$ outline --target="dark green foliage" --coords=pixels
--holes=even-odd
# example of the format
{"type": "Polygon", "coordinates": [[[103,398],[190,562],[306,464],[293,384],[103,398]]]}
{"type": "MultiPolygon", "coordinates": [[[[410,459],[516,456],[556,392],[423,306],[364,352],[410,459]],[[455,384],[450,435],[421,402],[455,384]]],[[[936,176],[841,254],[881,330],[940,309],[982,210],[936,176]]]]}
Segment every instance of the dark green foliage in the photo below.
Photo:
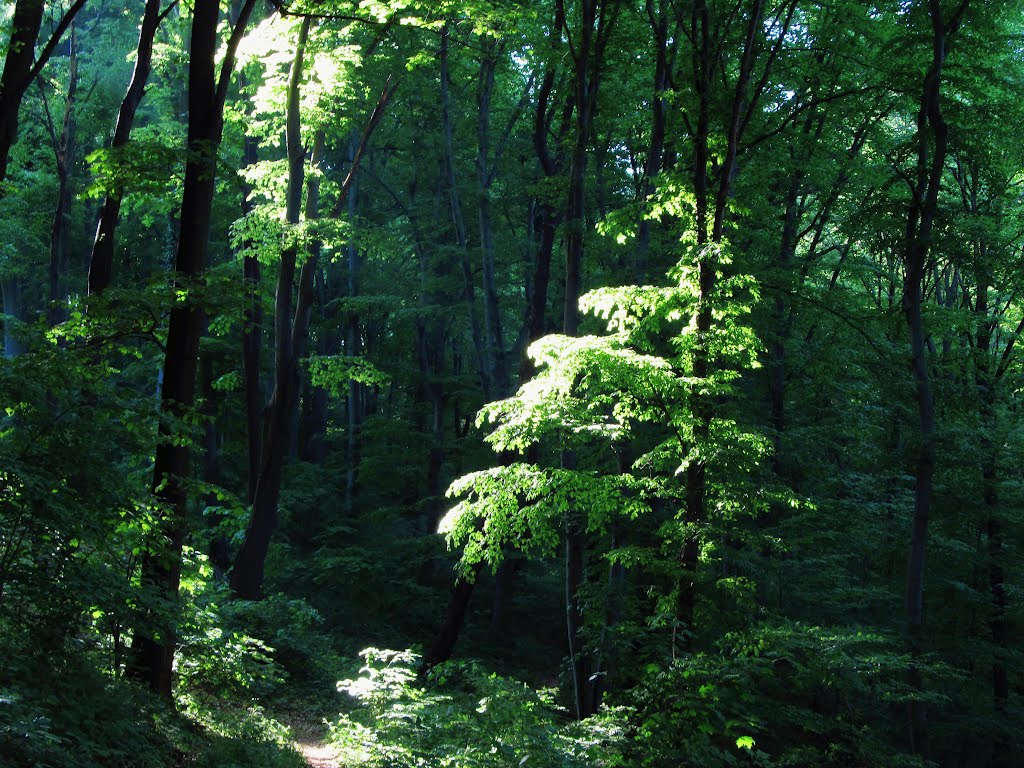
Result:
{"type": "Polygon", "coordinates": [[[830,630],[795,623],[727,635],[710,651],[676,659],[664,669],[652,664],[630,696],[638,711],[637,764],[657,766],[673,764],[719,766],[750,764],[780,766],[919,766],[921,761],[893,753],[889,745],[894,734],[886,733],[890,716],[910,694],[900,677],[906,663],[897,640],[852,629],[830,630]]]}
{"type": "MultiPolygon", "coordinates": [[[[192,2],[174,5],[158,29],[153,72],[127,147],[107,149],[137,40],[138,9],[89,2],[75,26],[79,80],[65,254],[48,269],[71,43],[64,37],[20,104],[20,132],[0,195],[0,271],[6,352],[0,371],[0,762],[17,766],[302,766],[290,740],[316,737],[323,716],[347,763],[386,766],[760,766],[1013,768],[1023,751],[1024,457],[1020,416],[1022,319],[1022,18],[1018,2],[698,2],[691,0],[400,3],[288,0],[289,14],[258,10],[230,81],[209,236],[209,267],[185,283],[171,271],[182,222],[192,2]],[[948,19],[960,8],[939,83],[949,140],[922,284],[926,368],[936,396],[935,472],[928,530],[923,629],[908,655],[903,585],[920,444],[903,306],[908,224],[919,166],[918,100],[931,56],[932,12],[948,19]],[[285,466],[260,601],[235,601],[226,585],[252,510],[282,328],[298,328],[294,410],[275,433],[285,466]],[[204,312],[193,407],[159,414],[170,313],[185,306],[204,312]],[[172,625],[177,633],[173,701],[157,701],[133,682],[135,638],[172,625]],[[297,95],[303,214],[286,226],[288,76],[303,11],[314,11],[297,95]],[[168,440],[192,451],[183,482],[181,555],[151,484],[160,418],[168,440]],[[86,297],[85,278],[99,197],[124,191],[110,288],[86,297]],[[581,336],[562,336],[567,251],[582,243],[581,336]],[[608,47],[583,61],[599,97],[592,106],[575,101],[584,19],[600,6],[593,25],[608,47]],[[452,661],[421,674],[419,652],[359,648],[425,648],[444,621],[461,631],[452,661]],[[294,315],[299,295],[275,295],[282,254],[294,250],[297,272],[309,263],[308,312],[294,315]],[[338,200],[379,93],[398,81],[344,199],[338,200]],[[177,596],[142,583],[142,566],[183,569],[177,596]],[[572,722],[584,662],[599,704],[595,717],[572,722]],[[928,745],[908,743],[907,709],[927,704],[928,745]],[[445,611],[456,577],[467,600],[453,618],[445,611]],[[696,231],[702,211],[722,224],[713,238],[696,231]]],[[[0,9],[0,56],[6,57],[11,8],[0,9]]]]}

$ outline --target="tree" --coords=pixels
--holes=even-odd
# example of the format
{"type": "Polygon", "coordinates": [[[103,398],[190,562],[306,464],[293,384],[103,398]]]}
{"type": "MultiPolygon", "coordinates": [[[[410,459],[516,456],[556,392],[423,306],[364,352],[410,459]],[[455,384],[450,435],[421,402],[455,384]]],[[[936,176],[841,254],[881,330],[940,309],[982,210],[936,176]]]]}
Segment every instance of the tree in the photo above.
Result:
{"type": "Polygon", "coordinates": [[[25,93],[49,59],[64,33],[85,4],[86,0],[77,0],[61,17],[52,35],[36,55],[36,45],[42,24],[45,7],[45,0],[17,0],[11,23],[11,36],[4,61],[3,73],[0,77],[0,200],[5,196],[3,183],[6,178],[11,147],[17,139],[19,109],[25,93]]]}
{"type": "MultiPolygon", "coordinates": [[[[296,241],[282,252],[276,294],[275,317],[275,368],[274,389],[266,408],[259,471],[255,486],[252,517],[237,557],[231,579],[232,588],[239,597],[250,600],[258,599],[262,588],[264,563],[277,519],[284,461],[292,422],[296,415],[299,387],[299,359],[305,347],[314,292],[314,276],[318,268],[317,245],[308,253],[299,273],[297,299],[294,298],[298,245],[296,241]]],[[[285,223],[295,228],[300,222],[306,155],[301,139],[300,90],[311,19],[307,16],[300,22],[294,60],[291,65],[288,82],[286,126],[286,147],[288,170],[285,223]]],[[[389,80],[370,116],[349,170],[340,188],[335,206],[334,219],[342,212],[370,136],[382,116],[396,85],[389,80]]],[[[313,222],[318,216],[319,180],[312,176],[306,190],[306,222],[313,222]]],[[[323,128],[312,143],[311,169],[317,173],[324,144],[323,128]]]]}
{"type": "MultiPolygon", "coordinates": [[[[950,38],[955,34],[968,4],[967,0],[961,1],[950,17],[946,18],[939,0],[930,0],[928,12],[931,23],[932,60],[925,77],[917,118],[917,164],[913,194],[908,211],[903,253],[906,269],[902,301],[908,329],[919,419],[919,443],[915,472],[914,506],[907,571],[906,604],[908,636],[912,652],[920,654],[924,615],[924,564],[936,458],[936,436],[934,396],[928,366],[922,310],[922,291],[948,149],[948,128],[944,118],[940,99],[943,70],[950,38]]],[[[928,755],[925,702],[919,700],[912,703],[910,729],[912,752],[928,755]]],[[[923,673],[915,663],[910,670],[910,683],[920,691],[923,686],[923,673]]]]}
{"type": "MultiPolygon", "coordinates": [[[[219,3],[215,0],[197,0],[193,13],[188,86],[189,118],[188,148],[181,211],[182,228],[175,254],[176,290],[182,294],[171,310],[164,361],[161,394],[161,418],[153,472],[153,491],[164,512],[160,530],[167,544],[147,551],[142,567],[142,583],[153,588],[160,598],[173,606],[177,599],[182,567],[181,552],[190,524],[189,500],[190,448],[179,432],[194,403],[199,341],[203,324],[203,312],[197,296],[206,264],[215,184],[217,153],[222,134],[223,114],[237,49],[256,1],[245,0],[232,29],[218,77],[215,70],[219,3]]],[[[171,697],[175,635],[173,615],[149,617],[148,625],[137,627],[132,647],[135,673],[154,690],[171,697]]]]}
{"type": "MultiPolygon", "coordinates": [[[[135,116],[144,95],[152,64],[154,40],[159,23],[176,6],[174,1],[161,13],[159,0],[146,0],[145,10],[141,24],[135,64],[131,80],[119,110],[110,147],[113,154],[127,146],[135,116]]],[[[88,294],[100,293],[111,283],[114,254],[114,237],[123,197],[123,188],[119,184],[105,195],[97,224],[89,266],[88,294]]]]}

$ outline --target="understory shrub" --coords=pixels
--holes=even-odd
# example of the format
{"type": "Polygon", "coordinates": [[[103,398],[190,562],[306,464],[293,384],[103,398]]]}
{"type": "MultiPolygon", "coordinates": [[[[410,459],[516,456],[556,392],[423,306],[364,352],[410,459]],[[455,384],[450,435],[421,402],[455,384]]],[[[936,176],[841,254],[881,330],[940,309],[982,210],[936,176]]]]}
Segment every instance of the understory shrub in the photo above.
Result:
{"type": "Polygon", "coordinates": [[[369,648],[361,653],[365,663],[358,678],[340,681],[337,688],[351,697],[353,707],[330,728],[330,739],[345,764],[399,768],[494,768],[517,765],[554,768],[591,767],[604,768],[626,765],[621,752],[626,740],[628,710],[610,707],[583,722],[572,721],[564,710],[556,706],[554,689],[534,689],[522,682],[487,672],[474,662],[449,662],[432,669],[424,679],[418,678],[419,656],[412,652],[369,648]]]}

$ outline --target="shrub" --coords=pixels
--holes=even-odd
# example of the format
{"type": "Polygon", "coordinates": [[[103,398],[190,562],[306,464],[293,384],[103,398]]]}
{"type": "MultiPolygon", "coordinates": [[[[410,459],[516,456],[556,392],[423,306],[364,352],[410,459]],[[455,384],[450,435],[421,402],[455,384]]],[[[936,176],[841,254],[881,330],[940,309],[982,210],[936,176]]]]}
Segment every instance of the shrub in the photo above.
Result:
{"type": "Polygon", "coordinates": [[[345,763],[398,768],[426,767],[457,768],[520,765],[560,768],[579,766],[607,767],[624,765],[622,751],[626,736],[626,709],[607,709],[583,722],[570,721],[565,711],[554,705],[554,690],[529,688],[525,683],[485,672],[474,662],[449,662],[430,670],[425,680],[418,678],[419,656],[412,652],[369,648],[362,652],[365,663],[358,678],[340,681],[337,688],[352,697],[355,706],[330,728],[330,738],[345,763]]]}

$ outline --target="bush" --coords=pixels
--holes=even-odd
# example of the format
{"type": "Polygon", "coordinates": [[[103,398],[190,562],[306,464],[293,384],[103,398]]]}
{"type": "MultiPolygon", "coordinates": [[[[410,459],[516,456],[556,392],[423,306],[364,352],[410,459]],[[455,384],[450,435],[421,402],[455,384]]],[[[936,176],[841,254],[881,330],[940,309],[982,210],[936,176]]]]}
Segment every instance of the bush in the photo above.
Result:
{"type": "Polygon", "coordinates": [[[554,703],[554,690],[529,688],[525,683],[485,672],[475,662],[450,662],[434,668],[423,681],[418,678],[419,656],[412,652],[372,649],[362,651],[365,663],[358,678],[340,681],[337,688],[353,697],[354,708],[340,717],[330,730],[330,738],[345,763],[401,768],[426,766],[452,768],[522,765],[562,768],[581,766],[607,767],[624,765],[621,751],[626,735],[626,709],[607,709],[583,722],[573,722],[554,703]]]}

